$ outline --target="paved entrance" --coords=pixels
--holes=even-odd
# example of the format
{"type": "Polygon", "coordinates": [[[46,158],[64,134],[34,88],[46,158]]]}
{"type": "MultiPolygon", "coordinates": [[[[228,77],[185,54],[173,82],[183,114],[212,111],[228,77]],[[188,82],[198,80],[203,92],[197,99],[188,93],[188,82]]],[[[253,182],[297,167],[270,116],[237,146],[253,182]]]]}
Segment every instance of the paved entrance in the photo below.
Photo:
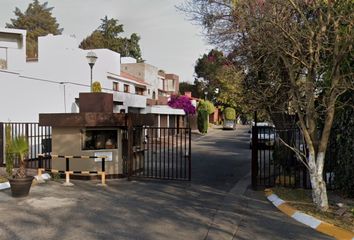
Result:
{"type": "Polygon", "coordinates": [[[235,189],[235,183],[240,183],[249,172],[251,159],[246,128],[238,128],[238,131],[223,131],[218,129],[210,132],[208,136],[192,136],[193,161],[191,182],[181,182],[150,180],[131,181],[121,180],[109,180],[107,188],[96,186],[93,182],[73,181],[75,185],[69,188],[63,187],[60,183],[52,182],[34,187],[31,191],[30,196],[24,199],[12,199],[8,190],[0,192],[0,239],[19,239],[23,240],[32,239],[123,239],[169,240],[238,239],[329,239],[283,215],[268,202],[261,192],[254,192],[248,189],[247,184],[235,189]],[[230,223],[229,228],[225,228],[225,223],[222,219],[230,223]],[[221,232],[226,233],[221,235],[215,235],[221,232]]]}

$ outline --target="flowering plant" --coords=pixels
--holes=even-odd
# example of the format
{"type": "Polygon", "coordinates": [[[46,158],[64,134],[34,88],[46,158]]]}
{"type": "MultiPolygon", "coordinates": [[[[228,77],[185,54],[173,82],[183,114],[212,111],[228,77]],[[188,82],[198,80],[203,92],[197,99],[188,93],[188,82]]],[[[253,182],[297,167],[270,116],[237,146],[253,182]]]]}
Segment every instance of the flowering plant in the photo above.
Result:
{"type": "Polygon", "coordinates": [[[168,102],[168,105],[173,108],[178,109],[183,109],[187,115],[194,115],[196,111],[195,107],[193,106],[191,102],[187,96],[182,96],[174,95],[176,96],[171,96],[171,98],[168,102]]]}

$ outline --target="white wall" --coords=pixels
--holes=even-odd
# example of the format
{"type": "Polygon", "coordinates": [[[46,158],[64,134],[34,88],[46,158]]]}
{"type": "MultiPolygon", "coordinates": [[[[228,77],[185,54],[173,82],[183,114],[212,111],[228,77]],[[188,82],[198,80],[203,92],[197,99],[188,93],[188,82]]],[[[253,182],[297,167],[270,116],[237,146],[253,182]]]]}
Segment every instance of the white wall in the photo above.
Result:
{"type": "Polygon", "coordinates": [[[26,60],[26,32],[25,30],[11,29],[0,28],[0,47],[2,51],[1,56],[4,60],[4,55],[7,55],[5,60],[7,61],[7,69],[13,71],[17,71],[22,70],[26,60]]]}
{"type": "Polygon", "coordinates": [[[7,121],[18,122],[33,121],[37,122],[39,113],[64,113],[66,108],[67,112],[71,112],[71,108],[74,101],[73,97],[77,92],[84,91],[89,87],[70,85],[66,84],[65,88],[66,98],[65,97],[66,107],[64,105],[64,85],[32,79],[16,74],[0,70],[0,83],[2,87],[0,89],[0,121],[7,121]]]}

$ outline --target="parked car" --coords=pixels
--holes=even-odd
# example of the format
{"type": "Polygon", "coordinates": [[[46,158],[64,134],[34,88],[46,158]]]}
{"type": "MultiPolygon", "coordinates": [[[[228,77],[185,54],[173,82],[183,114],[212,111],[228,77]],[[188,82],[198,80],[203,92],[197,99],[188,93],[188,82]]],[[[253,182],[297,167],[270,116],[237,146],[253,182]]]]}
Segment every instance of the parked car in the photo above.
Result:
{"type": "Polygon", "coordinates": [[[236,128],[236,124],[234,120],[224,120],[223,125],[223,129],[226,130],[234,130],[236,128]]]}
{"type": "MultiPolygon", "coordinates": [[[[272,123],[264,122],[259,122],[261,123],[257,123],[258,135],[258,146],[265,148],[273,148],[275,144],[276,140],[276,133],[274,125],[270,124],[272,123]]],[[[250,129],[249,134],[250,132],[250,138],[249,142],[250,144],[250,148],[252,148],[252,132],[250,129]]],[[[254,126],[254,124],[251,125],[254,126]]]]}

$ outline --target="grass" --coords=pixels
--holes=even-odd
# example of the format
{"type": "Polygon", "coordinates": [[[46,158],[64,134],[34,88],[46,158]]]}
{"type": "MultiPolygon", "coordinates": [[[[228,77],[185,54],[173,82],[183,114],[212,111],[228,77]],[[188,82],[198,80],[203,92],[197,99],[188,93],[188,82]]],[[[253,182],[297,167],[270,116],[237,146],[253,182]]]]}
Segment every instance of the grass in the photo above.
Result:
{"type": "Polygon", "coordinates": [[[323,212],[319,211],[313,203],[311,195],[311,190],[298,189],[294,189],[278,187],[273,189],[273,192],[276,194],[282,199],[288,202],[292,206],[298,210],[308,214],[326,222],[348,230],[354,232],[354,199],[347,199],[343,198],[332,192],[328,194],[330,206],[328,212],[323,212]],[[335,203],[346,203],[347,211],[341,216],[335,212],[340,209],[335,203]]]}

